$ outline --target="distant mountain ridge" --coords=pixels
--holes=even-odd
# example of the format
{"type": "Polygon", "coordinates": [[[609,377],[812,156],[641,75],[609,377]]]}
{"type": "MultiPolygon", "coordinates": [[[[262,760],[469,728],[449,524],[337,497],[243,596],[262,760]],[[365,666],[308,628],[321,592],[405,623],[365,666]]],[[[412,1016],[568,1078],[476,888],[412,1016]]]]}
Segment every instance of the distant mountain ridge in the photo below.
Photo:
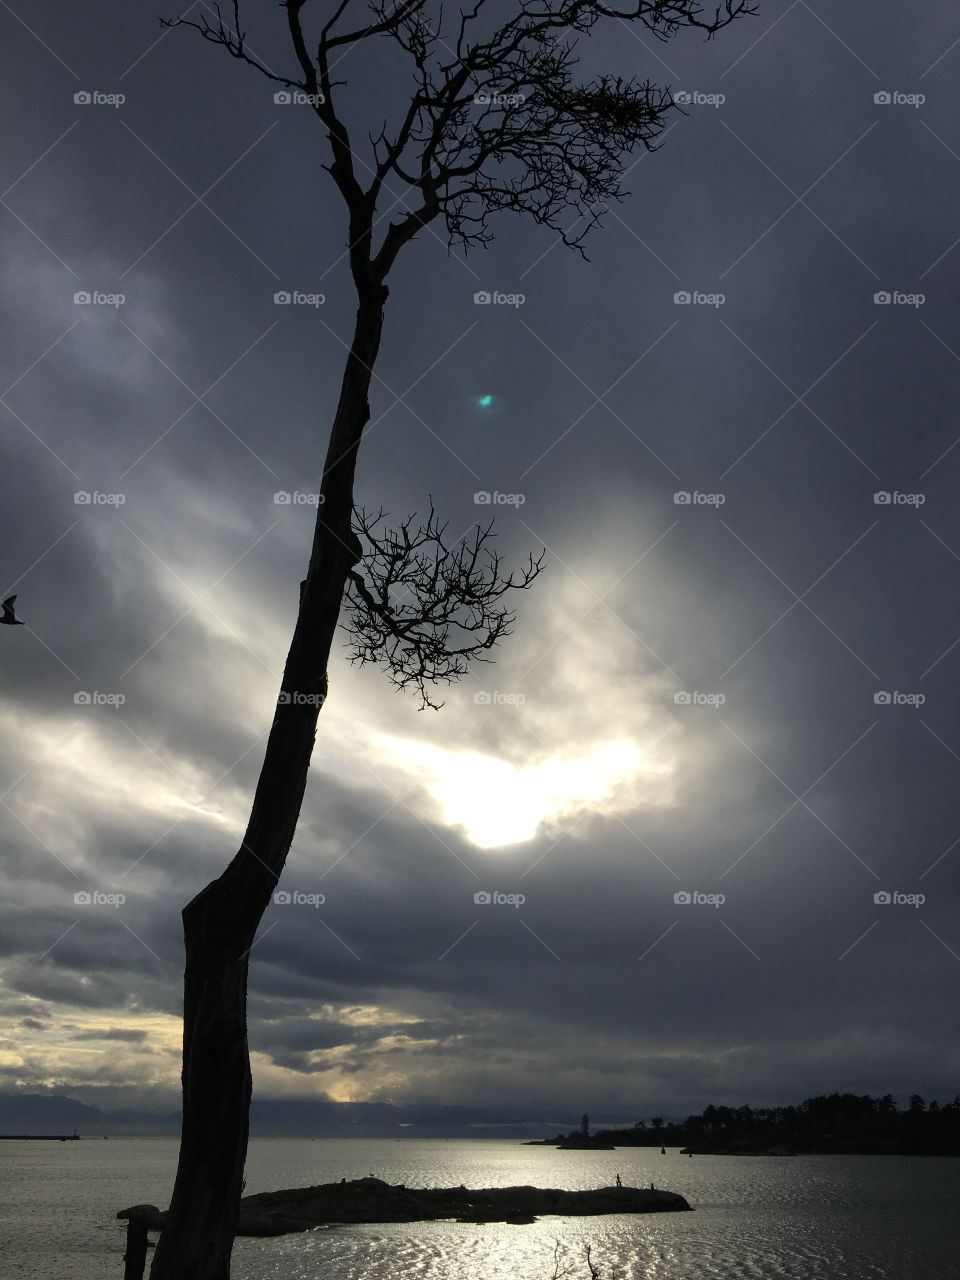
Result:
{"type": "Polygon", "coordinates": [[[11,1133],[20,1131],[68,1133],[78,1126],[97,1123],[104,1115],[98,1109],[62,1095],[18,1094],[0,1094],[0,1132],[11,1133]]]}
{"type": "MultiPolygon", "coordinates": [[[[440,1138],[489,1137],[529,1138],[548,1127],[562,1122],[555,1111],[538,1113],[529,1109],[497,1109],[434,1104],[400,1105],[383,1102],[338,1103],[325,1100],[254,1099],[251,1108],[251,1136],[256,1137],[436,1137],[440,1138]]],[[[76,1129],[82,1137],[119,1136],[178,1136],[180,1127],[180,1111],[143,1108],[101,1108],[78,1101],[65,1094],[0,1093],[0,1133],[70,1134],[76,1129]]]]}

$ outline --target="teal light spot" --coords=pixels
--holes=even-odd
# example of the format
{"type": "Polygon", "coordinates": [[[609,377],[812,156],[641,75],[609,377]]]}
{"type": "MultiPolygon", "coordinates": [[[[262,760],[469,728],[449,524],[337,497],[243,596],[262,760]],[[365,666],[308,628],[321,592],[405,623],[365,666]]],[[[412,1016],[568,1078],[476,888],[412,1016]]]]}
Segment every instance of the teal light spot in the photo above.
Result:
{"type": "Polygon", "coordinates": [[[493,397],[489,394],[479,396],[478,404],[482,407],[489,407],[493,402],[493,397]]]}

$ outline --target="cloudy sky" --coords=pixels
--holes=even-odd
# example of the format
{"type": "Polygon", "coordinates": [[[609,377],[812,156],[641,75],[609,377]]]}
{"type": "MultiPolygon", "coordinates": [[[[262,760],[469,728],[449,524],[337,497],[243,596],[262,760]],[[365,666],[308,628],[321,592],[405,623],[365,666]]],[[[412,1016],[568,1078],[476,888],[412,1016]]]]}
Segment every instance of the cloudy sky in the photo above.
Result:
{"type": "MultiPolygon", "coordinates": [[[[548,569],[520,603],[515,635],[432,713],[336,654],[299,835],[251,959],[251,1041],[259,1096],[500,1104],[640,1116],[724,1103],[789,1101],[830,1088],[951,1097],[957,1087],[956,998],[960,977],[957,669],[960,665],[960,123],[952,90],[960,64],[960,18],[944,5],[762,0],[760,11],[708,44],[692,33],[664,46],[615,22],[592,40],[584,63],[651,78],[689,96],[657,153],[633,158],[626,202],[609,210],[583,261],[536,227],[503,216],[490,251],[451,258],[439,232],[420,235],[395,270],[359,478],[360,501],[402,517],[433,500],[457,533],[490,513],[473,495],[495,493],[500,550],[508,561],[545,546],[548,569]],[[491,291],[523,296],[520,304],[473,302],[491,291]]],[[[177,1097],[182,905],[230,860],[245,825],[306,562],[313,507],[273,496],[315,490],[353,312],[342,209],[326,173],[322,133],[308,108],[273,103],[273,87],[188,31],[160,32],[156,5],[2,5],[6,142],[3,159],[2,583],[27,625],[0,634],[3,898],[0,907],[0,1089],[58,1087],[89,1102],[170,1104],[177,1097]],[[318,306],[273,303],[281,291],[324,295],[318,306]]],[[[342,69],[355,110],[377,110],[383,68],[354,54],[342,69]]],[[[251,14],[248,39],[271,65],[290,65],[280,14],[251,14]]]]}

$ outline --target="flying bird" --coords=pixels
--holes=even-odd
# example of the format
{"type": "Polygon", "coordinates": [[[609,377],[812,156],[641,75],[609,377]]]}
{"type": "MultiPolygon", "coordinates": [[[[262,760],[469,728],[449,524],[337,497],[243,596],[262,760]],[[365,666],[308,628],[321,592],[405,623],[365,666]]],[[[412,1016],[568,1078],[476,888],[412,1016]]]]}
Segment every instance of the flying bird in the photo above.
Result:
{"type": "Polygon", "coordinates": [[[2,616],[0,616],[0,624],[11,625],[26,625],[20,620],[16,618],[14,606],[17,597],[16,593],[7,598],[2,603],[2,616]]]}

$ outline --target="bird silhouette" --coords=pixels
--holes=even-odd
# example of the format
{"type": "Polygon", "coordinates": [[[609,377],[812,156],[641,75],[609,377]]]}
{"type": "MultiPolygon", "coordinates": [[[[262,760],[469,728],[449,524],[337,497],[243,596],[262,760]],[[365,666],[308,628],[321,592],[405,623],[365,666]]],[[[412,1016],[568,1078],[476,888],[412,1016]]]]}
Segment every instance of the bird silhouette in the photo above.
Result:
{"type": "Polygon", "coordinates": [[[2,616],[0,616],[0,624],[11,625],[25,625],[22,621],[16,618],[14,605],[18,595],[14,594],[2,601],[2,616]]]}

